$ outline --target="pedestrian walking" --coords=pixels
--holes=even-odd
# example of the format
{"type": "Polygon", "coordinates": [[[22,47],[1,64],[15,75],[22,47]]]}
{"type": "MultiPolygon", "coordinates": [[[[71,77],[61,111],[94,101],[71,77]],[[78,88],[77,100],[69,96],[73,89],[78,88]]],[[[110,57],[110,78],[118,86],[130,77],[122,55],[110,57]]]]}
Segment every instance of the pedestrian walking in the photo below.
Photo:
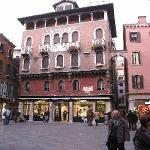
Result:
{"type": "Polygon", "coordinates": [[[92,126],[92,122],[94,117],[94,112],[93,114],[92,108],[89,108],[87,111],[87,118],[88,126],[92,126]]]}
{"type": "Polygon", "coordinates": [[[109,120],[108,131],[108,137],[107,142],[106,144],[109,150],[125,150],[125,144],[124,146],[125,141],[129,141],[130,139],[129,129],[128,126],[128,122],[122,117],[121,116],[120,112],[118,110],[114,110],[111,114],[112,117],[110,121],[109,120]]]}
{"type": "Polygon", "coordinates": [[[3,118],[2,116],[3,120],[3,125],[8,125],[9,124],[10,116],[10,109],[6,107],[5,108],[3,111],[3,118]]]}
{"type": "Polygon", "coordinates": [[[133,139],[135,150],[150,150],[150,116],[147,114],[143,114],[145,115],[141,116],[140,121],[141,127],[137,130],[133,139]]]}
{"type": "Polygon", "coordinates": [[[135,115],[134,114],[130,109],[126,117],[128,121],[129,125],[129,130],[132,130],[133,132],[134,128],[134,123],[135,117],[134,119],[135,115]]]}
{"type": "Polygon", "coordinates": [[[96,125],[97,126],[98,126],[99,118],[99,112],[97,111],[95,112],[94,113],[94,117],[96,125]]]}

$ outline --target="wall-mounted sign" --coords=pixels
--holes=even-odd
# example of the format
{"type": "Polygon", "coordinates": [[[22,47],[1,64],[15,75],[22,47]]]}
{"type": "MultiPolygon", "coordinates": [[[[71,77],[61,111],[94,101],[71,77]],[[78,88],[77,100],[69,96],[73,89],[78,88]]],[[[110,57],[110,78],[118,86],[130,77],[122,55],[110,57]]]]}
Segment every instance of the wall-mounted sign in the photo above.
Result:
{"type": "Polygon", "coordinates": [[[83,87],[83,91],[86,92],[94,91],[93,90],[93,86],[85,86],[87,87],[83,87]]]}

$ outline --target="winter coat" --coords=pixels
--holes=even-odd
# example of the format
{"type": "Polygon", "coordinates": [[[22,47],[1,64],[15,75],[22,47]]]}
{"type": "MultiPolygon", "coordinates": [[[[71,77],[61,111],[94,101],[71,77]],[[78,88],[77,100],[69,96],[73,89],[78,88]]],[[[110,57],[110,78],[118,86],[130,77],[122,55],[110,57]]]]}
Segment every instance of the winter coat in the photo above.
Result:
{"type": "Polygon", "coordinates": [[[125,119],[121,118],[120,118],[117,125],[114,125],[113,121],[114,122],[112,118],[109,122],[109,130],[108,128],[109,133],[107,134],[111,134],[111,129],[112,129],[116,130],[114,132],[116,133],[113,133],[116,138],[117,138],[117,142],[119,143],[123,143],[123,142],[131,140],[130,139],[130,135],[128,125],[128,123],[125,119]]]}
{"type": "Polygon", "coordinates": [[[141,127],[136,131],[136,132],[134,137],[133,140],[135,148],[135,150],[150,150],[150,136],[147,135],[145,130],[141,127]]]}

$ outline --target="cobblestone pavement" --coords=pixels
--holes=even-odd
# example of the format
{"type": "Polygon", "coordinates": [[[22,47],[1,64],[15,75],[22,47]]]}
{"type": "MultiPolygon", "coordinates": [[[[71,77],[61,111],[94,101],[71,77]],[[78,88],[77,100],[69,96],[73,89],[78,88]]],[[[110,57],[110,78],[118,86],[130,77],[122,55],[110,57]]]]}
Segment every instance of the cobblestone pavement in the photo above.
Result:
{"type": "MultiPolygon", "coordinates": [[[[0,123],[0,150],[105,150],[107,149],[105,145],[106,141],[107,133],[107,125],[101,124],[98,126],[87,126],[87,124],[81,123],[75,123],[71,124],[67,123],[57,123],[59,122],[53,123],[33,122],[19,123],[15,123],[11,122],[10,125],[5,125],[5,126],[0,123]]],[[[132,130],[131,135],[131,140],[130,142],[126,142],[126,150],[133,150],[132,138],[133,138],[134,133],[132,130]]]]}

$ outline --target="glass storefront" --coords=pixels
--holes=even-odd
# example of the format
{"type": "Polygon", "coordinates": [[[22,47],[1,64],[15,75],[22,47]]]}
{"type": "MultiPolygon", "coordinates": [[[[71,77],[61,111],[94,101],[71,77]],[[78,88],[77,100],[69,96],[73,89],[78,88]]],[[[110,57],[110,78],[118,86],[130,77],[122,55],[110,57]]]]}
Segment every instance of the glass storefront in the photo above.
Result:
{"type": "Polygon", "coordinates": [[[81,101],[74,102],[73,105],[73,111],[74,109],[73,116],[73,121],[76,122],[83,122],[84,119],[87,115],[87,111],[89,107],[93,107],[93,102],[92,102],[85,100],[79,100],[81,101]]]}
{"type": "Polygon", "coordinates": [[[41,100],[40,101],[34,102],[33,115],[33,120],[38,121],[42,121],[43,120],[44,112],[49,111],[49,103],[41,100]]]}

